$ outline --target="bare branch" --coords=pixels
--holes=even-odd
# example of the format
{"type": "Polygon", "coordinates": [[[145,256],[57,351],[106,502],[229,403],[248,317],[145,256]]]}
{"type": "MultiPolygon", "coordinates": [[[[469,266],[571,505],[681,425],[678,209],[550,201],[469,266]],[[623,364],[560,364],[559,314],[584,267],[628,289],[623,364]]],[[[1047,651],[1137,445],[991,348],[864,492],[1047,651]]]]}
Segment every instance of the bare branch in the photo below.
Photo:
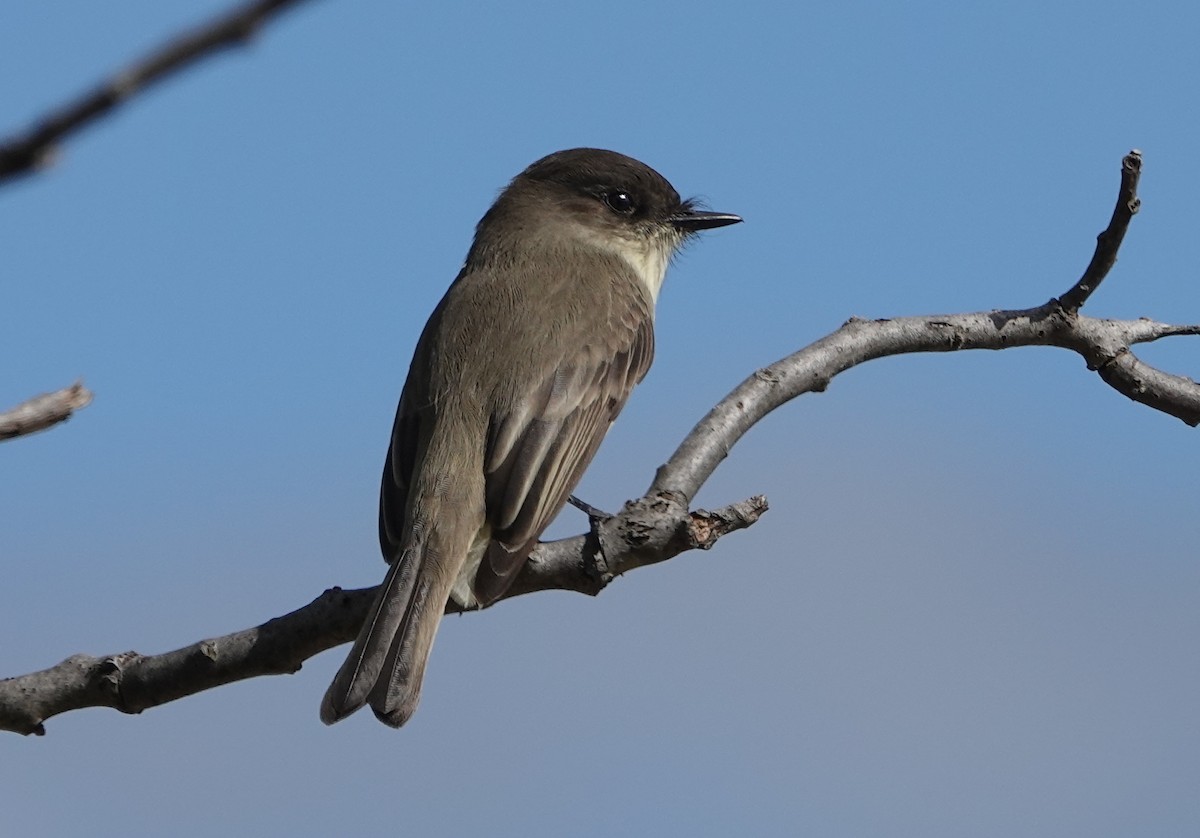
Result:
{"type": "Polygon", "coordinates": [[[1167,336],[1200,334],[1200,325],[1176,326],[1142,318],[1136,321],[1099,320],[1078,314],[1078,310],[1112,268],[1129,223],[1141,205],[1136,193],[1141,171],[1142,155],[1135,149],[1123,158],[1119,194],[1109,226],[1098,237],[1096,249],[1083,277],[1062,297],[1039,307],[1021,310],[869,321],[853,318],[831,335],[753,374],[709,412],[688,435],[667,464],[661,467],[647,493],[671,492],[691,499],[747,430],[779,406],[804,393],[824,391],[834,376],[873,358],[899,354],[1046,345],[1071,349],[1081,354],[1104,381],[1128,397],[1176,417],[1194,427],[1200,420],[1200,389],[1192,380],[1163,373],[1140,362],[1130,351],[1131,344],[1156,340],[1167,336]]]}
{"type": "Polygon", "coordinates": [[[1102,379],[1112,387],[1135,401],[1177,417],[1192,427],[1200,423],[1200,385],[1192,379],[1167,373],[1147,365],[1128,351],[1122,351],[1096,369],[1102,379]]]}
{"type": "MultiPolygon", "coordinates": [[[[63,712],[90,707],[110,707],[130,714],[241,679],[297,672],[305,659],[355,638],[377,589],[329,589],[304,607],[256,627],[200,642],[165,654],[146,656],[132,651],[101,658],[78,654],[49,669],[0,681],[0,730],[43,735],[45,720],[63,712]]],[[[752,525],[767,510],[766,498],[756,497],[714,512],[688,512],[670,497],[630,502],[620,514],[601,523],[592,534],[539,545],[505,598],[541,590],[560,589],[596,594],[616,575],[695,549],[708,549],[724,534],[752,525]]],[[[461,610],[451,602],[448,612],[461,610]]]]}
{"type": "Polygon", "coordinates": [[[1059,298],[1060,303],[1067,311],[1078,311],[1098,287],[1116,262],[1117,254],[1133,215],[1140,209],[1140,200],[1136,194],[1142,166],[1142,158],[1139,150],[1133,149],[1122,159],[1122,172],[1118,197],[1108,227],[1098,235],[1096,247],[1092,258],[1084,273],[1074,286],[1059,298]]]}
{"type": "Polygon", "coordinates": [[[1125,324],[1128,328],[1124,336],[1124,341],[1130,345],[1153,342],[1167,337],[1200,335],[1200,325],[1177,325],[1161,323],[1144,318],[1134,321],[1130,321],[1125,324]]]}
{"type": "Polygon", "coordinates": [[[7,411],[0,414],[0,441],[30,434],[46,429],[66,420],[77,410],[87,406],[92,401],[93,395],[80,381],[70,386],[51,393],[41,394],[7,411]]]}
{"type": "Polygon", "coordinates": [[[872,359],[903,354],[984,349],[1000,350],[1020,346],[1054,346],[1077,351],[1105,382],[1124,395],[1195,426],[1200,420],[1200,386],[1189,379],[1165,374],[1137,360],[1129,345],[1172,335],[1200,335],[1200,325],[1176,326],[1143,319],[1128,321],[1098,319],[1068,312],[1054,301],[1032,309],[875,320],[851,319],[834,333],[751,375],[699,421],[655,478],[647,494],[672,493],[691,499],[743,435],[768,413],[802,394],[823,391],[837,374],[872,359]]]}
{"type": "Polygon", "coordinates": [[[25,132],[0,141],[0,183],[45,167],[53,158],[57,143],[108,113],[137,93],[200,60],[224,49],[247,42],[254,33],[271,18],[303,0],[257,0],[240,7],[194,30],[180,34],[154,52],[107,80],[91,91],[73,100],[44,116],[25,132]]]}

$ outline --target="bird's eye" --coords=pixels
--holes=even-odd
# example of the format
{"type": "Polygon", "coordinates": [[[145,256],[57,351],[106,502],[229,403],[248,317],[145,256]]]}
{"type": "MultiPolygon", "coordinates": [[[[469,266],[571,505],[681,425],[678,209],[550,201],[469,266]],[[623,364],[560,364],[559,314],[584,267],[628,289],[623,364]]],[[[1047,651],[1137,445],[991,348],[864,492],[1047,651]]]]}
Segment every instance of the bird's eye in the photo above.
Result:
{"type": "Polygon", "coordinates": [[[615,212],[625,215],[632,214],[636,208],[634,202],[628,193],[623,191],[615,190],[613,191],[605,192],[602,197],[606,205],[615,212]]]}

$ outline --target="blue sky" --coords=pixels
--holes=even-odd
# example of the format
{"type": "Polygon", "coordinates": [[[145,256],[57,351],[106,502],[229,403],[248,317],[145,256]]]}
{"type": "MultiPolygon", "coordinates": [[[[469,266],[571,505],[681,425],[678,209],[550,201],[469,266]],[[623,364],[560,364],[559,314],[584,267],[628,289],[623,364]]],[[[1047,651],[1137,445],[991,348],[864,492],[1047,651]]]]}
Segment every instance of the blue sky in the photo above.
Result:
{"type": "MultiPolygon", "coordinates": [[[[418,330],[462,261],[474,223],[511,176],[545,152],[584,144],[618,149],[658,167],[680,191],[746,217],[746,224],[708,234],[676,262],[659,303],[657,360],[586,477],[579,494],[607,509],[639,494],[691,425],[743,376],[834,329],[845,319],[1039,305],[1077,279],[1111,210],[1123,153],[1144,150],[1143,203],[1111,277],[1085,310],[1094,315],[1200,322],[1192,249],[1199,220],[1198,11],[1189,3],[744,3],[417,5],[321,1],[290,14],[252,43],[165,84],[67,145],[54,170],[0,190],[2,405],[84,378],[97,400],[63,428],[0,446],[0,676],[47,667],[76,652],[163,651],[298,608],[329,586],[375,585],[383,574],[374,532],[377,481],[396,400],[418,330]]],[[[0,741],[0,803],[12,835],[179,834],[330,834],[986,836],[1195,835],[1200,827],[1200,575],[1196,432],[1122,398],[1060,349],[888,358],[857,369],[772,415],[735,449],[697,501],[710,507],[765,492],[773,509],[757,526],[716,546],[622,578],[595,600],[558,592],[523,598],[443,625],[414,722],[395,733],[363,713],[331,729],[317,722],[317,704],[345,650],[322,654],[296,675],[237,684],[130,717],[95,709],[50,720],[48,737],[0,741]]],[[[141,2],[11,4],[0,13],[0,130],[11,130],[223,4],[141,2]]],[[[1144,358],[1182,375],[1200,373],[1200,346],[1180,339],[1144,349],[1144,358]]],[[[567,511],[552,533],[580,532],[583,516],[567,511]]]]}

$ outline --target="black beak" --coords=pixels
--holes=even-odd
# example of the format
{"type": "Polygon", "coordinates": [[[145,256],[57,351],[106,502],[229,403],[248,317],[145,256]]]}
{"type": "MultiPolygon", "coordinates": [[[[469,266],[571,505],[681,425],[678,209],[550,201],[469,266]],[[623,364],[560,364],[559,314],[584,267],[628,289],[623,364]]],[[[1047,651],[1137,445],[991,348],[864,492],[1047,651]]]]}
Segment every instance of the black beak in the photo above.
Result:
{"type": "Polygon", "coordinates": [[[726,226],[744,221],[740,216],[734,214],[684,209],[666,219],[676,228],[686,232],[692,232],[726,226]]]}

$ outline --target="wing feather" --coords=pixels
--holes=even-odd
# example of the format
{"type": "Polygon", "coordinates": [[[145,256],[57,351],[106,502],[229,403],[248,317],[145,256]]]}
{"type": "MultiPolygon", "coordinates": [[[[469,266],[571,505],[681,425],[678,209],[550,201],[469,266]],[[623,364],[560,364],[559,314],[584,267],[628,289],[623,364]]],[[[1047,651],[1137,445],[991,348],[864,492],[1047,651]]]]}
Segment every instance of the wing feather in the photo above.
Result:
{"type": "Polygon", "coordinates": [[[475,578],[475,596],[485,604],[495,599],[508,587],[542,533],[566,501],[631,392],[647,372],[653,357],[653,322],[649,306],[637,296],[638,305],[618,313],[616,329],[606,330],[612,338],[606,345],[584,344],[546,370],[542,383],[533,390],[530,398],[502,415],[493,415],[485,461],[490,466],[485,481],[488,514],[494,537],[475,578]]]}
{"type": "Polygon", "coordinates": [[[384,560],[391,564],[401,552],[408,498],[422,433],[430,431],[428,419],[421,423],[419,406],[427,401],[424,369],[426,348],[419,343],[398,405],[381,481],[379,520],[379,535],[384,560]]]}

